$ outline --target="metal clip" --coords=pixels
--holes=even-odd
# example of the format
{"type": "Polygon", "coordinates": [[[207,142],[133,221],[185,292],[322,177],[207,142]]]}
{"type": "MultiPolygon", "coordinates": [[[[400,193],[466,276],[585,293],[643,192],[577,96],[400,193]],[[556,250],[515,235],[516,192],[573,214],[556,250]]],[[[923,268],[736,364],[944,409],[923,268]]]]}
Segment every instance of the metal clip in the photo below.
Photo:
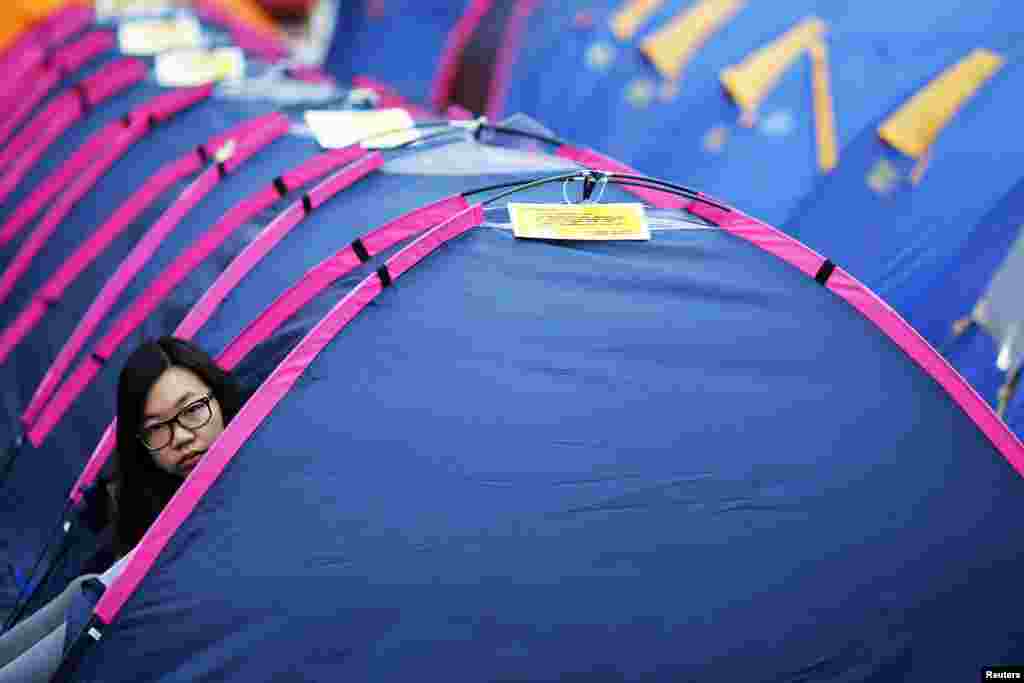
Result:
{"type": "MultiPolygon", "coordinates": [[[[581,204],[594,204],[599,203],[604,193],[611,175],[610,173],[597,173],[590,171],[583,171],[582,176],[583,186],[581,204]]],[[[566,204],[574,204],[568,197],[567,187],[569,182],[576,178],[568,178],[563,182],[562,187],[563,198],[566,204]]]]}

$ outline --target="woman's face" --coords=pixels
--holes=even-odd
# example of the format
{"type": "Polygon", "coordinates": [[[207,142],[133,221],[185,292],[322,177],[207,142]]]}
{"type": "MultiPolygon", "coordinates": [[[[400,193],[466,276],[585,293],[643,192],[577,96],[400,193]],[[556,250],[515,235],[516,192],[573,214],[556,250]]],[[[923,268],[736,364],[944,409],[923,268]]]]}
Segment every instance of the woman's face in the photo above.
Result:
{"type": "Polygon", "coordinates": [[[140,434],[146,434],[149,441],[155,445],[166,444],[159,448],[149,450],[155,462],[164,471],[184,477],[193,469],[224,428],[223,416],[216,398],[210,398],[208,405],[202,400],[212,396],[212,390],[200,377],[190,370],[177,366],[172,366],[163,372],[148,393],[143,412],[140,434]]]}

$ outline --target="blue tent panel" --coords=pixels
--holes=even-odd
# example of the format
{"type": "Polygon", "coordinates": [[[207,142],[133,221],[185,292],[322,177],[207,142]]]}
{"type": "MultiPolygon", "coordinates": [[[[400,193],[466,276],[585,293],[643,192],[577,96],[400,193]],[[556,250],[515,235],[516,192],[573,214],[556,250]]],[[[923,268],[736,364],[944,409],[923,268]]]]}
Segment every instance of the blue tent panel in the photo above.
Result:
{"type": "Polygon", "coordinates": [[[651,242],[631,245],[533,242],[514,239],[500,216],[445,245],[390,286],[325,348],[252,436],[162,551],[154,567],[82,663],[75,681],[101,680],[110,673],[147,680],[295,677],[400,680],[423,676],[473,680],[793,678],[917,680],[975,676],[979,663],[1004,661],[1015,652],[1015,587],[1023,561],[1008,542],[1022,531],[1016,510],[1022,478],[943,389],[851,306],[796,269],[723,230],[707,229],[679,215],[663,216],[651,242]],[[971,630],[950,630],[950,619],[968,620],[971,630]]]}

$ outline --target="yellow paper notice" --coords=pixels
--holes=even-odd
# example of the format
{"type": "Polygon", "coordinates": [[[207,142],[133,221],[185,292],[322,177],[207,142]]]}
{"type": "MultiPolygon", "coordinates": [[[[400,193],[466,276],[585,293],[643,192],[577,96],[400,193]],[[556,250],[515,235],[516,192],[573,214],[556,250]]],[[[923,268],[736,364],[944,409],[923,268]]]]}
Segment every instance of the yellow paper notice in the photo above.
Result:
{"type": "Polygon", "coordinates": [[[201,47],[202,37],[200,24],[193,17],[179,17],[171,19],[160,19],[126,22],[119,27],[118,36],[120,50],[124,55],[151,56],[175,49],[196,48],[201,47]]]}
{"type": "Polygon", "coordinates": [[[170,51],[158,55],[155,62],[155,72],[158,83],[164,87],[193,87],[226,80],[238,80],[245,76],[245,55],[239,48],[229,47],[210,50],[198,49],[170,51]]]}
{"type": "Polygon", "coordinates": [[[98,21],[104,21],[119,18],[142,17],[148,15],[153,15],[174,9],[185,4],[182,0],[95,0],[94,7],[98,21]]]}
{"type": "Polygon", "coordinates": [[[395,108],[369,111],[345,111],[309,110],[305,112],[305,121],[321,146],[327,149],[336,149],[359,143],[367,149],[383,149],[392,148],[418,139],[421,131],[413,128],[414,122],[410,114],[405,109],[395,108]]]}
{"type": "Polygon", "coordinates": [[[650,233],[643,204],[636,203],[592,204],[541,204],[509,203],[508,208],[512,221],[514,235],[519,238],[557,240],[583,240],[602,241],[625,240],[650,240],[650,233]]]}

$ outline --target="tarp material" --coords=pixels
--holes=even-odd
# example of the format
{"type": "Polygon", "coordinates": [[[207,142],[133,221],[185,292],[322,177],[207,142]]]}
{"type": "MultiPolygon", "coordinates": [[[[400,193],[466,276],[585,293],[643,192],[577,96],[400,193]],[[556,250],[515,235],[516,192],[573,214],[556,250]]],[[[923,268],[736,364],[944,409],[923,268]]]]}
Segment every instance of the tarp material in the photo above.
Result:
{"type": "Polygon", "coordinates": [[[730,213],[711,211],[721,230],[661,211],[651,242],[590,244],[515,240],[499,212],[484,225],[393,263],[396,276],[388,288],[376,273],[334,308],[265,382],[200,465],[126,570],[97,604],[98,633],[73,680],[102,680],[107,672],[144,680],[350,676],[386,680],[427,677],[538,680],[611,676],[619,678],[904,679],[976,676],[977,662],[1012,659],[1016,578],[1024,564],[1008,540],[1019,534],[1022,446],[987,417],[1000,452],[963,410],[979,400],[959,390],[957,404],[935,380],[956,381],[939,363],[931,377],[907,356],[937,358],[847,275],[777,233],[730,213]],[[869,314],[907,344],[905,351],[864,316],[869,314]],[[952,618],[972,620],[967,632],[947,628],[952,618]],[[157,554],[153,568],[140,579],[139,569],[157,554]]]}

